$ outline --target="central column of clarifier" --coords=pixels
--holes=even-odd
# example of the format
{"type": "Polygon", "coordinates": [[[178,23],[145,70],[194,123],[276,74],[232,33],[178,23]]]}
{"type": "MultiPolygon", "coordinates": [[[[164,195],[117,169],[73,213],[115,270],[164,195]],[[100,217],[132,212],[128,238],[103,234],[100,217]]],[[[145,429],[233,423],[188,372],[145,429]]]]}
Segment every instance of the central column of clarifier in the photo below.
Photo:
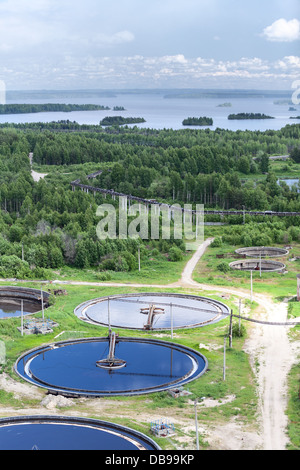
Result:
{"type": "Polygon", "coordinates": [[[97,361],[96,362],[97,367],[110,370],[122,368],[126,366],[126,361],[120,359],[115,356],[115,350],[117,341],[117,337],[116,333],[110,330],[109,333],[108,339],[109,343],[109,353],[107,357],[105,359],[97,361]]]}

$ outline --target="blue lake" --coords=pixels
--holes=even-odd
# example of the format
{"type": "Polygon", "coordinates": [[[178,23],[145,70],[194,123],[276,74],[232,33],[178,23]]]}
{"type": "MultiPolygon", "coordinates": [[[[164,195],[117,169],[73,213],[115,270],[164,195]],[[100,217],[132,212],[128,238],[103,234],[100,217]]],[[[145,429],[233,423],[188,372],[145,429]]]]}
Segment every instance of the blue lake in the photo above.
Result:
{"type": "Polygon", "coordinates": [[[288,124],[297,124],[299,120],[289,119],[299,115],[299,107],[294,111],[289,111],[289,105],[282,105],[274,104],[276,97],[272,96],[251,97],[243,98],[236,97],[200,98],[166,98],[166,92],[129,94],[116,92],[114,96],[90,96],[80,97],[69,94],[54,97],[46,93],[44,97],[35,98],[34,94],[21,98],[7,99],[5,103],[35,103],[98,104],[110,107],[110,110],[96,111],[84,111],[65,113],[61,112],[9,115],[0,115],[0,123],[47,122],[65,120],[75,121],[81,124],[98,124],[105,116],[143,117],[147,122],[136,125],[140,128],[173,129],[194,128],[200,129],[204,127],[183,126],[182,121],[187,118],[205,116],[213,118],[213,125],[210,129],[222,128],[232,130],[278,130],[288,124]],[[233,113],[261,113],[276,118],[265,120],[228,120],[228,115],[233,113]],[[123,106],[127,111],[113,111],[113,106],[123,106]],[[228,107],[221,106],[226,102],[230,102],[232,106],[228,107]]]}

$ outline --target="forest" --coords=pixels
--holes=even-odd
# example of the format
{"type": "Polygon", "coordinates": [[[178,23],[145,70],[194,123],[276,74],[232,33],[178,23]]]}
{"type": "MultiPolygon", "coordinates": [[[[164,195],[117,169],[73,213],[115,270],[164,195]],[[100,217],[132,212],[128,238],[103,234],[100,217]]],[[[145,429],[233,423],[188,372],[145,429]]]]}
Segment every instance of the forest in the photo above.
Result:
{"type": "MultiPolygon", "coordinates": [[[[3,126],[0,130],[0,202],[1,206],[0,223],[0,277],[49,278],[49,270],[66,265],[81,268],[93,267],[103,274],[113,271],[128,271],[137,269],[137,252],[139,247],[142,256],[149,257],[155,252],[159,253],[171,262],[180,259],[185,249],[183,240],[139,240],[132,239],[98,240],[95,230],[100,218],[96,216],[97,207],[105,201],[100,193],[88,194],[79,190],[72,191],[70,183],[76,179],[97,187],[110,188],[124,193],[171,203],[204,203],[206,208],[247,209],[282,211],[300,211],[300,201],[298,189],[289,187],[285,182],[278,184],[276,175],[272,170],[270,156],[291,153],[296,159],[300,146],[300,125],[287,126],[279,131],[262,132],[188,129],[179,131],[113,127],[105,129],[77,125],[75,130],[64,129],[65,123],[48,124],[48,128],[37,124],[3,126]],[[44,179],[34,183],[28,156],[31,151],[34,156],[33,160],[37,170],[50,174],[44,179]],[[92,180],[87,180],[87,175],[101,169],[102,173],[92,180]]],[[[273,217],[266,222],[264,244],[300,239],[300,218],[292,217],[280,218],[273,217]]],[[[252,243],[260,243],[263,235],[259,227],[254,225],[251,230],[252,243]]],[[[234,242],[242,242],[250,233],[246,226],[245,231],[233,232],[234,242]]],[[[243,221],[240,216],[231,216],[224,220],[233,227],[243,221]]],[[[298,164],[292,160],[285,164],[287,170],[298,164]]],[[[110,200],[117,208],[119,202],[110,200]]]]}

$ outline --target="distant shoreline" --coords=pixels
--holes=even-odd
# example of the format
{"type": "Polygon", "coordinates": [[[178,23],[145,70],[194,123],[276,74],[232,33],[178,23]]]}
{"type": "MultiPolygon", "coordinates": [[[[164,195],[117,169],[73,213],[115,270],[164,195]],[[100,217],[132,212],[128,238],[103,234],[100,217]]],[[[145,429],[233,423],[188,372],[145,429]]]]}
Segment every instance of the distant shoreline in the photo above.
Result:
{"type": "Polygon", "coordinates": [[[43,112],[62,112],[85,111],[108,110],[111,108],[100,105],[87,104],[85,105],[73,104],[51,103],[46,103],[44,104],[0,104],[0,115],[25,114],[31,114],[43,112]]]}

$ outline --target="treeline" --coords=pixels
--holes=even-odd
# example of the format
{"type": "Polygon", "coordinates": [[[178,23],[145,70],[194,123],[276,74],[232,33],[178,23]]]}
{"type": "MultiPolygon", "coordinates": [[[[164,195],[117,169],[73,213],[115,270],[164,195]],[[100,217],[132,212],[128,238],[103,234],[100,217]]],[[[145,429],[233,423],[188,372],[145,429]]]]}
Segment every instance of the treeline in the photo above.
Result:
{"type": "Polygon", "coordinates": [[[170,203],[199,203],[211,208],[237,209],[242,210],[244,205],[248,210],[300,211],[300,203],[299,194],[296,189],[290,189],[285,182],[278,185],[276,174],[269,173],[260,183],[250,180],[246,183],[242,183],[240,176],[237,172],[229,171],[223,174],[213,171],[209,174],[201,174],[191,171],[179,172],[174,170],[170,171],[166,170],[162,173],[144,166],[137,167],[129,157],[123,164],[115,163],[109,171],[105,170],[93,183],[96,187],[111,188],[125,194],[131,194],[148,199],[164,200],[170,203]]]}
{"type": "Polygon", "coordinates": [[[99,105],[87,104],[82,105],[74,104],[48,103],[44,104],[0,104],[0,115],[11,114],[24,114],[46,112],[61,112],[84,111],[105,110],[109,110],[110,108],[99,105]]]}
{"type": "Polygon", "coordinates": [[[275,244],[289,244],[295,241],[300,242],[300,227],[292,225],[287,227],[284,221],[275,221],[268,220],[258,225],[252,221],[243,227],[232,226],[226,230],[222,237],[222,241],[231,245],[254,246],[269,246],[275,244]]]}
{"type": "MultiPolygon", "coordinates": [[[[52,133],[59,134],[76,134],[75,141],[79,135],[84,143],[83,133],[86,138],[107,143],[146,147],[151,147],[157,149],[182,148],[189,149],[196,146],[202,146],[216,147],[226,156],[233,156],[237,158],[243,155],[251,157],[255,157],[261,151],[271,155],[286,155],[294,147],[300,145],[300,128],[299,124],[288,125],[280,130],[254,131],[232,131],[218,128],[214,130],[206,129],[184,129],[180,130],[164,129],[160,130],[156,129],[121,126],[102,127],[98,125],[83,125],[67,120],[62,121],[45,123],[41,122],[29,123],[0,123],[0,129],[13,129],[25,131],[31,136],[27,138],[33,141],[38,139],[42,140],[41,134],[45,134],[49,140],[49,134],[53,141],[60,140],[52,133]]],[[[72,146],[72,138],[66,137],[68,144],[72,146]]],[[[93,155],[89,161],[93,161],[93,155]]]]}
{"type": "Polygon", "coordinates": [[[213,119],[205,116],[203,117],[198,117],[200,118],[194,117],[190,117],[188,118],[183,120],[182,124],[186,126],[212,126],[213,124],[213,119]]]}
{"type": "Polygon", "coordinates": [[[237,114],[230,114],[228,117],[229,120],[241,120],[260,119],[275,119],[274,117],[259,113],[239,113],[237,114]]]}
{"type": "MultiPolygon", "coordinates": [[[[89,126],[81,126],[77,124],[73,132],[53,132],[40,122],[33,125],[9,125],[1,134],[11,132],[15,139],[24,139],[35,154],[36,163],[58,165],[91,162],[99,163],[103,161],[121,161],[128,155],[136,155],[149,160],[148,166],[162,166],[162,155],[167,167],[172,167],[172,160],[175,160],[175,166],[186,165],[186,161],[191,157],[196,158],[198,172],[207,173],[212,171],[225,172],[231,169],[237,169],[240,157],[247,157],[253,170],[252,157],[256,157],[260,152],[269,155],[286,155],[295,147],[300,147],[300,125],[287,126],[279,131],[268,131],[262,132],[240,131],[234,132],[220,129],[215,131],[205,130],[187,129],[180,131],[143,129],[123,127],[104,129],[98,126],[99,133],[91,130],[89,126]],[[19,133],[17,129],[27,131],[19,133]]],[[[53,123],[53,130],[65,127],[73,127],[74,123],[53,123]]]]}

